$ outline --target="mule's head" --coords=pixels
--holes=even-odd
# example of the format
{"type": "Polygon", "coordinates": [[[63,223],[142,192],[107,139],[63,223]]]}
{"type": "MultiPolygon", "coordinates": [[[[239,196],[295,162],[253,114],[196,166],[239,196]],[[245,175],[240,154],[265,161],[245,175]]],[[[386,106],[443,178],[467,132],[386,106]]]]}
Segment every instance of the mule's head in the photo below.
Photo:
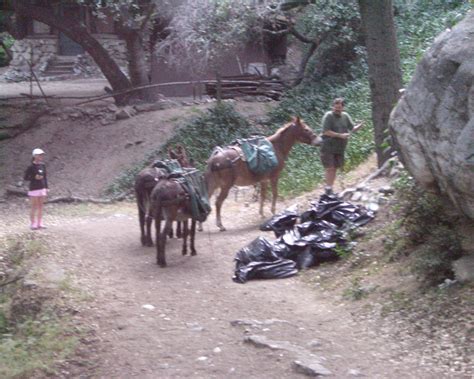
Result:
{"type": "Polygon", "coordinates": [[[188,159],[186,151],[184,147],[180,144],[179,143],[176,147],[176,151],[171,148],[170,147],[168,151],[168,155],[171,159],[175,159],[178,160],[178,161],[182,167],[192,167],[188,159]]]}
{"type": "Polygon", "coordinates": [[[320,137],[302,120],[301,120],[299,116],[296,116],[293,121],[291,127],[295,134],[296,139],[300,142],[303,143],[316,146],[320,145],[322,141],[321,137],[320,137]]]}

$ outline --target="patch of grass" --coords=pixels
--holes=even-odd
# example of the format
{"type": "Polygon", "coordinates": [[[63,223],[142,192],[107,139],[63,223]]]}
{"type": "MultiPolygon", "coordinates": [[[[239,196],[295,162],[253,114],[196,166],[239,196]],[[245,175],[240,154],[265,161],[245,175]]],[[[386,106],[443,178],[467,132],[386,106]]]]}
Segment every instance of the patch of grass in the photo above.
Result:
{"type": "Polygon", "coordinates": [[[343,291],[343,297],[350,300],[360,300],[368,296],[369,292],[369,290],[365,288],[361,285],[361,278],[359,277],[354,277],[351,281],[351,286],[347,288],[343,291]]]}
{"type": "Polygon", "coordinates": [[[462,256],[461,239],[456,230],[458,225],[464,221],[449,216],[438,197],[432,194],[422,191],[412,178],[407,175],[402,175],[395,185],[397,192],[398,203],[397,212],[400,218],[387,230],[384,245],[390,261],[394,261],[404,256],[410,255],[412,259],[411,271],[417,275],[421,281],[427,286],[440,283],[447,278],[453,279],[452,262],[462,256]]]}
{"type": "Polygon", "coordinates": [[[54,366],[73,352],[77,343],[77,337],[69,335],[68,329],[71,328],[65,320],[60,320],[53,316],[43,314],[42,318],[35,320],[30,319],[9,328],[8,333],[4,333],[0,334],[0,377],[6,378],[29,377],[39,370],[49,374],[55,374],[54,366]]]}
{"type": "Polygon", "coordinates": [[[58,316],[54,300],[57,294],[40,288],[24,287],[22,279],[39,256],[45,256],[49,251],[48,243],[44,239],[30,233],[0,239],[0,245],[2,249],[2,264],[8,274],[0,288],[0,378],[23,378],[43,374],[54,375],[58,363],[74,352],[79,338],[71,333],[72,323],[69,319],[58,316]]]}
{"type": "Polygon", "coordinates": [[[406,310],[407,311],[411,309],[413,305],[413,300],[408,294],[403,291],[397,291],[391,290],[387,299],[382,307],[381,311],[381,315],[384,317],[393,312],[398,312],[402,310],[406,310]]]}

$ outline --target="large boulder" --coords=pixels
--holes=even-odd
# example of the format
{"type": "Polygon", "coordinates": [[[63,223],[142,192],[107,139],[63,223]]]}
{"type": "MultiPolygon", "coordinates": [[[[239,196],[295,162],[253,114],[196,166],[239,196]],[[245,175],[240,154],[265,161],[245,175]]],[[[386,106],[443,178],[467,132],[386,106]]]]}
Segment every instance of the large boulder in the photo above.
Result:
{"type": "Polygon", "coordinates": [[[447,30],[438,36],[419,64],[411,82],[391,115],[390,122],[391,131],[397,144],[404,165],[423,188],[438,192],[459,213],[474,219],[474,63],[474,11],[470,11],[466,18],[451,30],[447,30]]]}

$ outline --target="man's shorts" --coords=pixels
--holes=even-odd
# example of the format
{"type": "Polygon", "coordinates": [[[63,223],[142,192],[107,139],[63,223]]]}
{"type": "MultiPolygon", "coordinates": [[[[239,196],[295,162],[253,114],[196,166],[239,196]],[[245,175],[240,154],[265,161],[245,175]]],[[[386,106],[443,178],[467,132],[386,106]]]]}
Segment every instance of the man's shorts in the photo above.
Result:
{"type": "Polygon", "coordinates": [[[342,168],[344,165],[344,154],[336,154],[325,152],[320,152],[320,157],[322,164],[324,168],[342,168]]]}

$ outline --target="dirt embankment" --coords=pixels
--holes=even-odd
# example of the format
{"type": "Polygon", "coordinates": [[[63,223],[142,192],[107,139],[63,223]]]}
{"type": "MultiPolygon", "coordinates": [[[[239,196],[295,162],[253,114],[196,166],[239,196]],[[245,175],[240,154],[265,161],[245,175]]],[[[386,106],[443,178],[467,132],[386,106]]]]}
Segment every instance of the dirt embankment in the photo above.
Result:
{"type": "MultiPolygon", "coordinates": [[[[205,100],[181,99],[179,103],[173,100],[174,106],[162,110],[141,112],[133,117],[111,122],[103,116],[112,106],[110,101],[102,102],[71,109],[71,101],[58,103],[51,112],[39,118],[34,127],[13,139],[0,141],[0,164],[2,168],[0,174],[0,183],[3,187],[21,182],[23,173],[31,158],[32,148],[40,147],[47,152],[46,159],[52,196],[72,194],[79,196],[98,196],[122,172],[140,163],[150,154],[156,151],[173,135],[174,131],[188,120],[210,107],[212,103],[205,100]]],[[[91,81],[84,80],[65,83],[52,82],[44,84],[45,93],[61,96],[74,94],[76,96],[102,93],[104,81],[91,81]]],[[[272,106],[271,103],[237,101],[236,109],[251,120],[257,120],[265,115],[272,106]]],[[[2,97],[12,96],[25,91],[25,83],[2,84],[2,97]]],[[[19,112],[22,107],[17,105],[7,111],[6,105],[2,115],[5,119],[16,117],[21,124],[26,108],[19,112]]],[[[37,109],[33,106],[32,113],[37,109]]]]}

